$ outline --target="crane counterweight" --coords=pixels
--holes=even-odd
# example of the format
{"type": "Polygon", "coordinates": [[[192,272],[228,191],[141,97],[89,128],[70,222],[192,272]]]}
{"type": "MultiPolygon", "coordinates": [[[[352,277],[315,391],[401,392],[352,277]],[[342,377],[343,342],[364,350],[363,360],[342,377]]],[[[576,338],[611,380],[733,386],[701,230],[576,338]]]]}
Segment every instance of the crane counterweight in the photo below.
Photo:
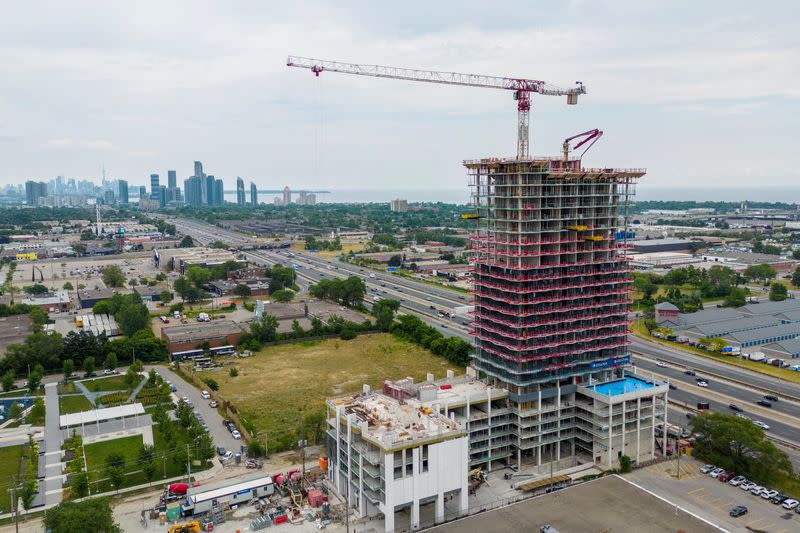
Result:
{"type": "Polygon", "coordinates": [[[376,65],[356,64],[293,56],[288,56],[286,66],[309,69],[318,77],[324,71],[366,76],[444,84],[510,90],[514,91],[514,97],[517,102],[518,118],[517,159],[529,159],[529,126],[531,102],[531,92],[549,96],[566,96],[568,105],[576,105],[579,94],[586,94],[586,90],[582,82],[578,81],[573,88],[566,89],[538,80],[480,75],[451,72],[414,69],[376,65]]]}

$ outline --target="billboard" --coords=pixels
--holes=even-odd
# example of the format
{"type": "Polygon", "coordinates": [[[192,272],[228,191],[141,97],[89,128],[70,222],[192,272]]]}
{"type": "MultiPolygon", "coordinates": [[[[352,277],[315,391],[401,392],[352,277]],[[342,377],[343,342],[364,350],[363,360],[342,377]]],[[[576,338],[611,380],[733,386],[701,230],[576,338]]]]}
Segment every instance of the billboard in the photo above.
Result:
{"type": "Polygon", "coordinates": [[[590,368],[593,370],[626,365],[630,364],[631,359],[630,355],[622,357],[616,358],[603,361],[599,361],[591,363],[590,368]]]}

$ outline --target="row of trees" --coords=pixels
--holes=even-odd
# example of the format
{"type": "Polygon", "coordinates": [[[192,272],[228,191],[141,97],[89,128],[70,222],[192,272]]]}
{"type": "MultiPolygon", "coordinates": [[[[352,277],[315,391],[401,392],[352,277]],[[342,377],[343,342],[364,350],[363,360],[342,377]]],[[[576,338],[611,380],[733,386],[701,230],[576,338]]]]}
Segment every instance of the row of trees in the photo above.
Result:
{"type": "Polygon", "coordinates": [[[400,338],[417,344],[426,348],[436,355],[443,357],[455,365],[463,368],[470,363],[470,355],[473,349],[471,344],[457,337],[446,337],[435,328],[424,323],[420,318],[410,315],[400,315],[390,328],[391,333],[400,338]]]}
{"type": "Polygon", "coordinates": [[[343,250],[339,236],[332,240],[318,240],[313,236],[310,235],[305,238],[305,243],[304,248],[307,250],[319,250],[332,251],[343,250]]]}
{"type": "MultiPolygon", "coordinates": [[[[212,280],[224,279],[230,271],[241,269],[241,264],[236,261],[228,261],[223,264],[208,268],[197,266],[192,266],[188,268],[184,276],[177,278],[174,283],[175,290],[186,302],[196,302],[208,296],[203,288],[212,280]]],[[[295,288],[296,272],[292,269],[275,264],[271,269],[266,269],[266,275],[270,280],[269,289],[270,293],[295,288]]],[[[244,297],[249,296],[249,287],[240,284],[237,288],[237,295],[244,297]]]]}

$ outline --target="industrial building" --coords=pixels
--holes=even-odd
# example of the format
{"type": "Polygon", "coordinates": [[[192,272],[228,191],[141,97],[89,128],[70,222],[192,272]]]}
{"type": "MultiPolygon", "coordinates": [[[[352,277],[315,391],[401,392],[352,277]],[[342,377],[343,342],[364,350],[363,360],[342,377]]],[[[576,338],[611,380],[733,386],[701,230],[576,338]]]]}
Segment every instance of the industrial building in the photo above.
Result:
{"type": "Polygon", "coordinates": [[[233,252],[223,249],[199,247],[192,248],[153,249],[153,259],[155,266],[165,272],[174,271],[184,274],[187,268],[194,265],[205,267],[210,267],[223,264],[230,261],[237,262],[244,264],[246,262],[238,260],[233,252]]]}
{"type": "Polygon", "coordinates": [[[659,327],[673,330],[677,335],[684,336],[693,341],[716,338],[724,339],[730,346],[740,348],[743,353],[762,352],[769,356],[790,359],[800,358],[800,299],[788,299],[783,301],[768,301],[753,303],[737,308],[710,308],[691,313],[680,313],[665,304],[659,304],[656,310],[656,321],[659,327]]]}
{"type": "Polygon", "coordinates": [[[171,327],[165,327],[161,329],[161,337],[168,342],[168,350],[170,354],[198,348],[201,344],[208,342],[210,347],[216,347],[237,344],[241,336],[246,330],[243,326],[230,320],[213,320],[215,321],[171,327]]]}
{"type": "Polygon", "coordinates": [[[635,252],[642,253],[674,252],[679,251],[686,252],[691,251],[696,244],[691,240],[678,238],[662,238],[660,239],[649,239],[633,240],[629,242],[635,252]]]}
{"type": "Polygon", "coordinates": [[[64,312],[68,310],[72,307],[72,302],[67,290],[57,290],[59,291],[45,293],[40,295],[27,295],[18,299],[17,303],[39,307],[42,310],[46,312],[64,312]]]}
{"type": "Polygon", "coordinates": [[[362,394],[331,399],[327,401],[328,420],[327,439],[329,453],[328,474],[337,491],[361,517],[384,516],[385,531],[396,531],[395,513],[410,508],[410,530],[420,527],[420,505],[433,504],[437,522],[445,518],[445,501],[452,498],[458,502],[452,505],[461,513],[466,513],[468,506],[468,489],[469,451],[466,431],[454,420],[437,411],[380,393],[372,392],[366,384],[362,394]]]}
{"type": "Polygon", "coordinates": [[[465,161],[478,218],[476,231],[471,237],[474,291],[475,368],[491,385],[507,389],[514,439],[501,460],[519,467],[529,463],[539,467],[552,461],[572,467],[577,453],[593,454],[595,449],[585,449],[590,435],[578,423],[575,404],[578,385],[619,378],[620,370],[631,363],[628,347],[631,271],[622,252],[630,246],[616,238],[637,178],[645,174],[644,169],[581,169],[580,159],[490,159],[465,161]]]}
{"type": "Polygon", "coordinates": [[[95,305],[101,301],[107,300],[113,297],[116,291],[111,289],[86,290],[82,289],[77,292],[79,305],[83,309],[91,309],[95,305]]]}

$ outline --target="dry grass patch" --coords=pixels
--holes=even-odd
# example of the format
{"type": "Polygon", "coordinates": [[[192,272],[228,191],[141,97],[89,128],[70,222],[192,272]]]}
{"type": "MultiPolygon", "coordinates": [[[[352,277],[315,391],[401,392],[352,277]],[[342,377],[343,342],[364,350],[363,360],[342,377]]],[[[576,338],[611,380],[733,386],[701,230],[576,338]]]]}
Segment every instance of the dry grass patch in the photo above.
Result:
{"type": "Polygon", "coordinates": [[[448,367],[448,362],[424,349],[386,334],[361,335],[350,341],[335,339],[267,347],[252,357],[240,360],[237,377],[230,377],[228,372],[199,372],[200,377],[213,377],[219,384],[219,392],[236,406],[245,424],[258,431],[267,430],[271,450],[283,439],[288,444],[296,437],[301,420],[308,414],[324,412],[325,399],[332,396],[360,391],[364,382],[378,388],[385,379],[399,379],[410,375],[416,380],[423,380],[427,372],[433,372],[437,378],[443,377],[448,367]]]}

